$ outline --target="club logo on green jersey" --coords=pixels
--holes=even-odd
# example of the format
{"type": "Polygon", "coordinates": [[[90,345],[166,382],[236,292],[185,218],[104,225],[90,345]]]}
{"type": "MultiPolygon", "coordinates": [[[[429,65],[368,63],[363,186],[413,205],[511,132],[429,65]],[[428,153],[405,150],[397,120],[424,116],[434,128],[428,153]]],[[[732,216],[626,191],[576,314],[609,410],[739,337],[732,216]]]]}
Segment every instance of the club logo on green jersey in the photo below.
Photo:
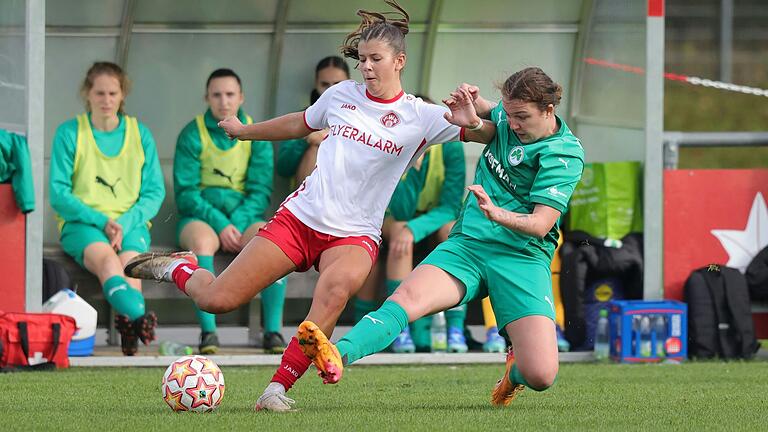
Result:
{"type": "Polygon", "coordinates": [[[516,166],[520,164],[523,160],[525,156],[525,150],[521,145],[513,147],[508,156],[508,161],[511,166],[516,166]]]}

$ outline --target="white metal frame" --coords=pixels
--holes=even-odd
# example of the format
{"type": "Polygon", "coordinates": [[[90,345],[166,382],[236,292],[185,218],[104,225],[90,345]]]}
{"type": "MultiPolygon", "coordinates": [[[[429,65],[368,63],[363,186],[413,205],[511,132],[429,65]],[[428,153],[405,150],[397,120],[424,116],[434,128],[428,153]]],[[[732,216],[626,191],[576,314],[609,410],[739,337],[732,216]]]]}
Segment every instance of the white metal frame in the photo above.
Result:
{"type": "Polygon", "coordinates": [[[663,121],[664,99],[664,16],[662,12],[661,16],[648,16],[646,23],[646,92],[645,145],[644,192],[644,300],[663,299],[663,256],[661,252],[663,248],[663,121]]]}
{"type": "Polygon", "coordinates": [[[43,190],[45,177],[44,162],[44,95],[45,63],[45,0],[27,0],[26,5],[25,45],[26,63],[26,135],[29,149],[34,182],[35,210],[26,215],[25,300],[25,309],[30,312],[41,311],[42,305],[43,215],[44,211],[43,190]]]}

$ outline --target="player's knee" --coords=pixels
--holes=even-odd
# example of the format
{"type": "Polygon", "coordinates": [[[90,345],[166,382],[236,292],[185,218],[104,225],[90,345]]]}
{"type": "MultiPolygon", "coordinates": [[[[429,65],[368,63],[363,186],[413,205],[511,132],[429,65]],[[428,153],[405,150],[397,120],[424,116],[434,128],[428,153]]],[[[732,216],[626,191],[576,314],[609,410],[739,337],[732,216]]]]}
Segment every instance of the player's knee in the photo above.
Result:
{"type": "Polygon", "coordinates": [[[191,243],[190,248],[192,251],[199,255],[213,255],[219,249],[220,245],[219,239],[215,236],[210,236],[202,235],[194,238],[191,243]]]}
{"type": "Polygon", "coordinates": [[[557,368],[550,368],[546,369],[540,369],[524,374],[527,383],[530,388],[536,391],[544,391],[554,384],[557,374],[557,368]]]}
{"type": "Polygon", "coordinates": [[[428,305],[425,303],[423,294],[419,290],[414,288],[412,285],[402,284],[389,298],[388,300],[393,301],[405,309],[409,316],[409,318],[413,318],[415,319],[423,316],[427,313],[428,305]]]}
{"type": "Polygon", "coordinates": [[[96,271],[94,273],[104,279],[106,279],[114,275],[123,275],[123,266],[117,254],[113,253],[105,253],[92,260],[92,269],[96,271]]]}
{"type": "Polygon", "coordinates": [[[348,301],[352,296],[355,290],[349,283],[339,282],[340,283],[335,283],[327,287],[319,299],[327,309],[332,310],[343,310],[343,309],[348,301]]]}

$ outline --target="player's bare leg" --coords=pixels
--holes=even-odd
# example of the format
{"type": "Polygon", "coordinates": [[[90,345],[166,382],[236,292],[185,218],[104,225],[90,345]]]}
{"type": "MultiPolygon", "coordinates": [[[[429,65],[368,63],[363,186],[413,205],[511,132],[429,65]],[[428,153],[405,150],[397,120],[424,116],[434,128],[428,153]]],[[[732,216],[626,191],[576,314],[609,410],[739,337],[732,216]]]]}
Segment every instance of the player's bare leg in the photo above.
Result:
{"type": "Polygon", "coordinates": [[[192,255],[146,253],[138,255],[126,265],[125,271],[128,276],[144,279],[152,279],[176,283],[178,287],[194,300],[200,309],[213,313],[225,313],[233,310],[249,301],[262,290],[280,278],[295,270],[295,265],[278,246],[266,239],[258,236],[250,241],[227,268],[217,277],[208,271],[197,267],[185,276],[177,271],[192,255]],[[175,280],[174,271],[180,280],[175,280]]]}
{"type": "Polygon", "coordinates": [[[544,390],[552,385],[558,372],[559,363],[555,328],[554,323],[550,318],[543,316],[529,316],[513,321],[505,326],[514,348],[514,355],[511,350],[508,351],[505,374],[492,390],[491,401],[493,405],[506,406],[527,386],[535,390],[544,390]]]}
{"type": "Polygon", "coordinates": [[[368,355],[381,351],[389,345],[408,323],[429,314],[455,306],[464,297],[465,287],[460,281],[437,267],[430,265],[421,265],[411,274],[380,309],[367,315],[359,322],[334,347],[321,332],[317,330],[312,322],[302,323],[298,332],[305,333],[302,349],[308,356],[312,357],[325,383],[334,383],[340,381],[343,364],[348,364],[368,355]],[[323,373],[323,368],[330,369],[333,374],[323,373]]]}
{"type": "Polygon", "coordinates": [[[343,366],[337,350],[328,340],[326,335],[331,335],[338,319],[348,301],[362,286],[370,271],[372,263],[369,255],[361,246],[337,246],[324,252],[320,262],[320,275],[310,311],[305,322],[298,329],[297,338],[304,354],[312,360],[325,383],[337,383],[343,372],[343,366]]]}
{"type": "MultiPolygon", "coordinates": [[[[331,248],[323,252],[318,265],[320,274],[315,290],[311,307],[306,320],[313,320],[312,327],[313,335],[323,335],[319,337],[328,344],[324,334],[331,334],[349,299],[353,297],[365,281],[371,268],[371,258],[367,251],[360,246],[354,245],[345,245],[331,248]]],[[[297,337],[289,343],[281,361],[281,365],[270,383],[256,403],[256,410],[283,411],[291,411],[294,401],[285,396],[286,391],[299,379],[308,368],[310,358],[318,367],[318,372],[321,376],[330,372],[331,379],[336,376],[334,369],[325,367],[325,363],[310,351],[303,349],[309,346],[306,341],[307,336],[300,327],[297,337]]]]}

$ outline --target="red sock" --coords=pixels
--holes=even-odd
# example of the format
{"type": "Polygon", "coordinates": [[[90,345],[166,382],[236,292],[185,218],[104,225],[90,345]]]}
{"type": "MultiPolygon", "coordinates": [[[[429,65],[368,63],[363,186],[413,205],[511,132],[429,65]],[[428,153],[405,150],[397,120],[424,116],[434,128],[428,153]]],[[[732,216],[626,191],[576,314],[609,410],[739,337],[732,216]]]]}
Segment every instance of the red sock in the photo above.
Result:
{"type": "Polygon", "coordinates": [[[172,278],[179,289],[185,294],[187,294],[185,286],[187,282],[191,277],[193,273],[196,269],[201,268],[197,265],[192,263],[184,263],[179,265],[172,271],[172,278]]]}
{"type": "Polygon", "coordinates": [[[280,366],[272,378],[271,382],[276,382],[282,384],[285,388],[287,392],[295,383],[308,369],[311,361],[300,349],[297,338],[293,337],[290,341],[286,349],[283,354],[280,366]]]}

